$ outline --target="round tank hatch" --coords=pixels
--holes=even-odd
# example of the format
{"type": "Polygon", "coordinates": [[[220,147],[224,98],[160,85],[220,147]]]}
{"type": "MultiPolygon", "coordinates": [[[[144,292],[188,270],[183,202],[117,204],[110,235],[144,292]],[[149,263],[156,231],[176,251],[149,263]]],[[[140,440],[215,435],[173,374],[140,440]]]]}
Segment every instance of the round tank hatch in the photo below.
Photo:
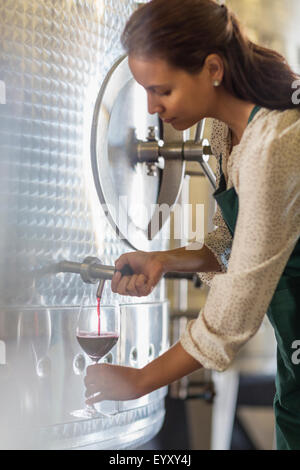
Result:
{"type": "Polygon", "coordinates": [[[175,162],[165,162],[165,168],[155,165],[155,172],[147,163],[136,161],[137,143],[149,141],[149,134],[156,132],[157,139],[162,137],[158,131],[163,129],[158,115],[150,115],[147,110],[147,95],[145,91],[134,79],[129,68],[127,57],[122,57],[112,68],[105,79],[99,92],[94,111],[91,140],[91,153],[93,174],[96,188],[100,202],[105,206],[105,211],[111,224],[119,236],[135,249],[144,250],[152,250],[161,236],[161,229],[169,215],[165,210],[160,212],[159,207],[163,204],[171,209],[177,198],[180,190],[184,173],[184,165],[181,161],[175,162]],[[155,230],[149,231],[150,222],[156,217],[160,218],[158,223],[153,223],[155,230]]]}

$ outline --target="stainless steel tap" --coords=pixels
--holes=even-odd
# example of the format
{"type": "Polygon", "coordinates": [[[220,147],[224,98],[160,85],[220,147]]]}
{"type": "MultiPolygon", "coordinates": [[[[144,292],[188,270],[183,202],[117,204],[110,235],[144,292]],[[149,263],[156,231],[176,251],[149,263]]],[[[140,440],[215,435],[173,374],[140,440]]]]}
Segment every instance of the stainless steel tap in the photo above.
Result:
{"type": "Polygon", "coordinates": [[[115,270],[115,266],[109,266],[102,264],[101,260],[96,257],[86,257],[82,263],[75,262],[64,260],[58,263],[55,269],[56,273],[67,273],[65,272],[81,274],[80,275],[82,279],[85,283],[95,284],[99,280],[111,280],[114,274],[115,270]]]}
{"type": "MultiPolygon", "coordinates": [[[[105,283],[106,280],[111,280],[115,272],[115,266],[108,266],[101,263],[101,260],[96,257],[86,257],[82,263],[75,262],[64,260],[57,264],[55,269],[56,273],[68,272],[80,274],[81,278],[85,283],[94,284],[100,280],[97,290],[96,295],[99,298],[101,298],[105,283]]],[[[120,272],[124,275],[133,273],[128,265],[120,272]]]]}
{"type": "MultiPolygon", "coordinates": [[[[75,262],[64,260],[58,263],[55,267],[55,273],[66,273],[66,272],[79,274],[84,282],[94,284],[100,281],[97,291],[97,297],[101,297],[105,280],[111,280],[116,270],[114,266],[105,265],[101,263],[101,260],[96,257],[86,257],[82,263],[75,262]]],[[[193,281],[194,287],[200,288],[202,284],[197,273],[169,272],[163,276],[167,279],[187,279],[193,281]]],[[[123,276],[132,275],[133,271],[129,265],[125,265],[120,271],[123,276]]]]}

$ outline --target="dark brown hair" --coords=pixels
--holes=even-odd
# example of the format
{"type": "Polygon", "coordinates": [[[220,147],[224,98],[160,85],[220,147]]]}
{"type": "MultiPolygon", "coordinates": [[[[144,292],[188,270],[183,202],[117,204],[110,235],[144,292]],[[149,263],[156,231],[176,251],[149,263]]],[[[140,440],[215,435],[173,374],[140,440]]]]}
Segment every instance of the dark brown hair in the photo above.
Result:
{"type": "Polygon", "coordinates": [[[225,5],[221,6],[213,0],[153,0],[135,11],[127,23],[122,36],[122,43],[127,53],[139,56],[163,58],[172,66],[183,69],[192,74],[200,71],[208,54],[217,53],[222,58],[224,65],[224,76],[222,84],[228,92],[239,98],[270,109],[283,110],[300,106],[292,103],[293,82],[300,78],[290,67],[283,56],[273,50],[257,45],[248,39],[235,15],[225,5]]]}

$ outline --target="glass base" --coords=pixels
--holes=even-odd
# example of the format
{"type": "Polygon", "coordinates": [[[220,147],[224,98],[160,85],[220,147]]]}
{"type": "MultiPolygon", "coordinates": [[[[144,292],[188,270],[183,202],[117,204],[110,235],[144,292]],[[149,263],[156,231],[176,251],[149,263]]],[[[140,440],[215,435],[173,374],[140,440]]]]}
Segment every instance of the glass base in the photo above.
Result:
{"type": "Polygon", "coordinates": [[[80,418],[90,419],[91,418],[108,418],[113,416],[118,413],[116,412],[108,413],[104,413],[100,411],[96,410],[97,409],[93,406],[86,406],[86,408],[72,411],[70,414],[75,417],[80,418]]]}

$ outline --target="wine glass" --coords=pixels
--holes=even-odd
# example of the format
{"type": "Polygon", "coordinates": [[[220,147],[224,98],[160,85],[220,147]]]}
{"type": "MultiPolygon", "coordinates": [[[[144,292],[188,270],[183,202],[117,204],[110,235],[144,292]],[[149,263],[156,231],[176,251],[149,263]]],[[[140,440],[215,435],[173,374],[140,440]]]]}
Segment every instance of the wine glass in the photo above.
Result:
{"type": "MultiPolygon", "coordinates": [[[[119,338],[119,309],[113,305],[100,305],[100,301],[98,298],[98,307],[85,306],[81,306],[76,331],[76,338],[81,347],[84,351],[95,364],[102,358],[107,355],[110,350],[115,346],[119,338]]],[[[96,409],[94,405],[86,405],[85,409],[77,410],[71,412],[72,416],[83,418],[94,418],[111,416],[116,413],[105,413],[96,409]]]]}

